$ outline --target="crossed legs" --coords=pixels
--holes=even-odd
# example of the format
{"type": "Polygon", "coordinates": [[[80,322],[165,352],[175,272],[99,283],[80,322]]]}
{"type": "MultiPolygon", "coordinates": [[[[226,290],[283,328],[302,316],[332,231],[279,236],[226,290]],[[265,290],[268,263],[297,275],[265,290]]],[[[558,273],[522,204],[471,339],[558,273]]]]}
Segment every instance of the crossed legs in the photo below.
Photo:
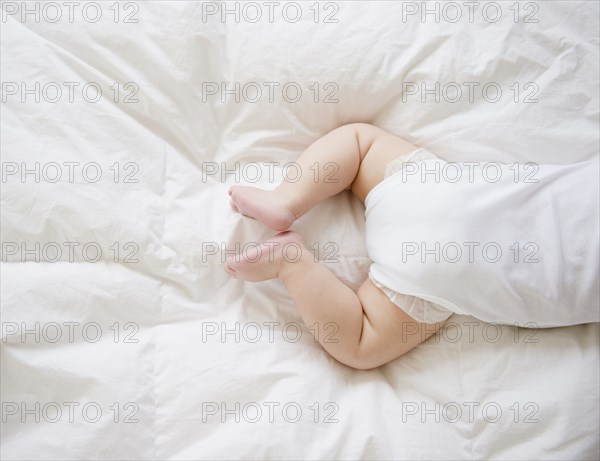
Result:
{"type": "MultiPolygon", "coordinates": [[[[282,280],[306,323],[320,343],[337,360],[349,366],[360,369],[370,369],[391,361],[412,349],[437,331],[442,324],[425,324],[417,322],[389,300],[387,296],[368,278],[355,293],[322,264],[315,262],[312,253],[305,247],[299,234],[286,230],[241,256],[228,257],[224,269],[231,275],[242,280],[257,281],[278,278],[282,280]],[[299,251],[292,257],[284,257],[281,250],[292,247],[299,251]]],[[[230,187],[231,206],[234,210],[263,223],[274,230],[283,231],[289,228],[293,222],[321,201],[346,189],[350,189],[363,203],[370,190],[383,180],[386,163],[417,148],[413,145],[370,124],[354,123],[335,129],[309,146],[296,162],[302,175],[297,182],[284,181],[273,191],[241,186],[230,187]]]]}

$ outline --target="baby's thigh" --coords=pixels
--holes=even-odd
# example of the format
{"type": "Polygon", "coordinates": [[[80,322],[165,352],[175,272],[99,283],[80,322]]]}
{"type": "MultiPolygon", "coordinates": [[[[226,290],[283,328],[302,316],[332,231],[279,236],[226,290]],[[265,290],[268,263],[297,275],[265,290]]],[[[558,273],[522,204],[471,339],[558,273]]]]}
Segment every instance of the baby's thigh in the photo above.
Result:
{"type": "Polygon", "coordinates": [[[399,157],[417,149],[418,147],[401,138],[376,127],[370,126],[365,129],[364,136],[370,144],[368,149],[362,160],[356,177],[351,186],[352,192],[364,203],[365,198],[372,188],[381,182],[384,178],[386,167],[389,162],[399,157]]]}
{"type": "Polygon", "coordinates": [[[368,320],[364,322],[359,348],[356,355],[363,368],[371,368],[388,362],[406,353],[430,337],[446,322],[444,321],[432,324],[421,323],[412,318],[390,300],[385,293],[376,286],[368,277],[357,293],[363,307],[364,315],[368,320]]]}

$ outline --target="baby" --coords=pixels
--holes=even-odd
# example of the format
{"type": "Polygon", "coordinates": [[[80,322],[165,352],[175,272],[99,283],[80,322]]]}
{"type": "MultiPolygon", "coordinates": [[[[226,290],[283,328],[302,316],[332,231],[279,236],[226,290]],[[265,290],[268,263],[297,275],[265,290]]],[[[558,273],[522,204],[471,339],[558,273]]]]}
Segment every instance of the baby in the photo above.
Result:
{"type": "Polygon", "coordinates": [[[245,254],[226,258],[225,269],[231,276],[247,281],[282,280],[307,325],[318,325],[320,331],[313,332],[323,347],[337,360],[356,369],[372,369],[403,355],[435,333],[453,313],[472,315],[485,322],[548,327],[600,321],[598,271],[599,237],[598,160],[570,165],[526,166],[494,164],[493,173],[475,163],[450,164],[392,134],[368,124],[356,123],[337,128],[309,146],[296,162],[301,172],[309,171],[313,164],[337,166],[334,179],[314,181],[314,175],[302,174],[297,182],[283,181],[274,191],[242,186],[230,187],[231,206],[235,211],[259,221],[275,231],[284,231],[245,254]],[[366,245],[371,264],[369,276],[355,293],[322,264],[315,261],[299,234],[289,229],[294,221],[320,202],[348,188],[366,207],[366,245]],[[281,250],[289,243],[302,250],[297,258],[285,258],[281,250]],[[331,324],[336,326],[335,340],[325,341],[331,335],[331,324]]]}

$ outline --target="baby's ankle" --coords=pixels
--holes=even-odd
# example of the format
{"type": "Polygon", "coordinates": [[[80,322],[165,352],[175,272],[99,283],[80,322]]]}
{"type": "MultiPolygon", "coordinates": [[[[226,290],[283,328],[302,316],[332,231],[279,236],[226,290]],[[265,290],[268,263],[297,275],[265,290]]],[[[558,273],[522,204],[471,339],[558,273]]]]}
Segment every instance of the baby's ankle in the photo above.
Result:
{"type": "Polygon", "coordinates": [[[274,200],[281,206],[291,214],[291,218],[295,221],[299,218],[296,202],[296,197],[292,191],[287,190],[285,186],[281,185],[274,189],[275,190],[270,191],[274,200]]]}

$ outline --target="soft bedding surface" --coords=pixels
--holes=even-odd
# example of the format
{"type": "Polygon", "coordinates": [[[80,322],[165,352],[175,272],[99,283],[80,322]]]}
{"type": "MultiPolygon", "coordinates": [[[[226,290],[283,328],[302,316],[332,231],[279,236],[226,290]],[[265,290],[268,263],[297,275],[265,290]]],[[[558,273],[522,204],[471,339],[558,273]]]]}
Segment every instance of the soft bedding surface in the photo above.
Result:
{"type": "MultiPolygon", "coordinates": [[[[431,339],[400,359],[373,371],[351,370],[329,357],[311,335],[279,281],[251,284],[229,278],[220,265],[226,253],[274,234],[257,223],[237,215],[228,207],[227,187],[237,183],[275,187],[284,169],[313,141],[337,126],[355,121],[374,123],[449,161],[574,163],[598,157],[598,2],[592,2],[393,2],[149,2],[2,2],[1,41],[2,260],[1,459],[599,459],[599,324],[537,330],[534,325],[498,326],[457,314],[431,339]]],[[[369,271],[364,242],[364,207],[345,192],[321,204],[294,224],[318,257],[352,287],[358,286],[369,271]]]]}

